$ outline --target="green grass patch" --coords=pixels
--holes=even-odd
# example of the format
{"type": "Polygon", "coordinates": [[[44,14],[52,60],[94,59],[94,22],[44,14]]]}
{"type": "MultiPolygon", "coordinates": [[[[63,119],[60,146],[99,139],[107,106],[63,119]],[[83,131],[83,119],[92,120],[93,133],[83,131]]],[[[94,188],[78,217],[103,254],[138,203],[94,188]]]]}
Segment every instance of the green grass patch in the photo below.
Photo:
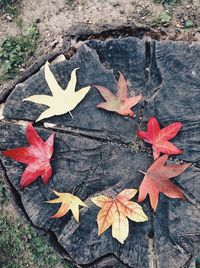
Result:
{"type": "Polygon", "coordinates": [[[15,37],[9,36],[0,42],[0,82],[5,80],[12,79],[16,75],[20,65],[35,51],[36,47],[36,43],[38,36],[38,30],[36,26],[35,25],[31,25],[23,35],[17,36],[15,37]]]}
{"type": "Polygon", "coordinates": [[[65,2],[67,5],[72,6],[74,4],[75,4],[76,1],[74,0],[65,0],[65,2]]]}
{"type": "Polygon", "coordinates": [[[3,8],[9,5],[11,5],[15,2],[12,0],[0,0],[0,7],[3,8]]]}
{"type": "Polygon", "coordinates": [[[9,201],[4,182],[0,179],[0,267],[5,268],[21,268],[25,267],[44,268],[53,268],[57,265],[64,268],[70,268],[71,266],[66,261],[64,262],[56,255],[52,248],[48,244],[46,240],[41,237],[35,232],[34,228],[26,224],[22,223],[17,217],[13,218],[13,211],[11,214],[10,210],[6,210],[9,201]]]}
{"type": "Polygon", "coordinates": [[[161,13],[160,15],[155,18],[154,23],[155,26],[169,26],[170,23],[172,18],[170,13],[161,13]]]}
{"type": "Polygon", "coordinates": [[[4,182],[1,180],[0,181],[0,205],[3,206],[1,205],[6,205],[8,202],[8,196],[5,186],[4,182]]]}
{"type": "Polygon", "coordinates": [[[180,3],[181,0],[154,0],[154,2],[159,3],[163,5],[168,8],[169,11],[172,15],[173,11],[173,10],[176,4],[180,3]]]}
{"type": "Polygon", "coordinates": [[[7,13],[13,17],[13,18],[17,17],[19,13],[18,14],[18,10],[17,7],[9,5],[7,5],[4,10],[5,10],[5,13],[7,13]]]}
{"type": "Polygon", "coordinates": [[[0,12],[3,11],[3,12],[8,14],[14,18],[18,16],[18,11],[17,2],[19,1],[13,0],[0,0],[0,12]]]}
{"type": "Polygon", "coordinates": [[[185,28],[188,29],[192,28],[193,26],[193,21],[191,20],[187,20],[185,23],[185,28]]]}
{"type": "Polygon", "coordinates": [[[179,0],[154,0],[154,2],[160,3],[166,5],[164,4],[169,5],[174,5],[178,3],[179,2],[181,1],[179,0]]]}
{"type": "MultiPolygon", "coordinates": [[[[45,240],[36,234],[32,227],[28,226],[27,224],[23,224],[18,220],[14,220],[10,217],[1,212],[0,217],[0,267],[5,268],[14,268],[29,267],[52,268],[57,264],[61,265],[61,261],[59,257],[54,253],[52,249],[45,240]]],[[[62,267],[71,267],[68,265],[63,263],[62,267]]]]}

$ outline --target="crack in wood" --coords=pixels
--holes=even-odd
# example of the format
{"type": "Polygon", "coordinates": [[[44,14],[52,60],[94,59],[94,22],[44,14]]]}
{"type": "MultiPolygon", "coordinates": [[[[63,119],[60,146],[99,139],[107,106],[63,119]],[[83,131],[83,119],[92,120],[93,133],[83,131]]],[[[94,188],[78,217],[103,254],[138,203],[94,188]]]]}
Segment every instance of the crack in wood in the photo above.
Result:
{"type": "Polygon", "coordinates": [[[150,261],[149,266],[150,264],[150,268],[156,268],[160,267],[158,265],[158,260],[156,256],[156,252],[155,243],[154,236],[153,238],[149,238],[149,247],[150,261]]]}
{"type": "Polygon", "coordinates": [[[149,219],[151,223],[152,227],[153,228],[149,231],[148,235],[149,251],[150,259],[149,264],[150,268],[157,268],[159,267],[158,262],[158,258],[157,258],[155,242],[154,227],[154,216],[155,216],[154,214],[150,214],[149,219]]]}
{"type": "Polygon", "coordinates": [[[100,165],[99,163],[98,165],[97,165],[92,169],[90,174],[89,174],[84,178],[80,184],[76,185],[74,189],[73,190],[73,194],[76,195],[80,193],[80,190],[81,192],[84,188],[84,184],[85,186],[87,182],[90,177],[93,176],[100,165]]]}
{"type": "MultiPolygon", "coordinates": [[[[130,266],[121,261],[116,255],[112,253],[108,253],[98,258],[94,261],[90,263],[89,267],[92,268],[102,268],[107,267],[109,268],[113,267],[122,268],[136,268],[132,266],[130,266]]],[[[88,266],[88,264],[85,264],[80,267],[84,268],[87,268],[88,266]]]]}
{"type": "Polygon", "coordinates": [[[148,78],[146,84],[147,88],[149,88],[148,91],[150,91],[150,96],[146,95],[144,100],[148,103],[149,102],[155,99],[161,89],[161,88],[163,81],[162,73],[161,72],[157,62],[157,53],[156,55],[157,50],[156,43],[155,41],[150,41],[152,42],[148,44],[146,41],[146,56],[148,64],[148,78]],[[153,88],[151,88],[152,86],[153,83],[153,88]]]}
{"type": "Polygon", "coordinates": [[[151,43],[148,41],[145,42],[146,59],[145,65],[146,77],[146,85],[149,81],[150,77],[150,73],[151,59],[151,43]]]}
{"type": "MultiPolygon", "coordinates": [[[[42,123],[40,126],[37,126],[37,129],[46,130],[52,130],[56,133],[67,134],[74,136],[81,137],[101,142],[103,144],[109,144],[114,145],[128,149],[133,152],[135,153],[138,151],[145,154],[149,156],[152,156],[152,150],[147,147],[148,146],[141,147],[140,144],[141,141],[136,135],[135,142],[131,142],[126,143],[120,140],[113,139],[109,139],[101,138],[94,136],[86,134],[84,134],[84,131],[88,131],[85,128],[85,130],[77,128],[74,128],[70,127],[70,129],[58,127],[44,127],[42,123]]],[[[170,156],[168,160],[172,161],[176,163],[185,164],[191,164],[191,166],[200,169],[200,164],[199,164],[195,161],[196,162],[191,162],[186,160],[180,159],[176,157],[170,156]]],[[[11,124],[9,125],[16,124],[22,126],[24,126],[31,121],[26,120],[22,120],[16,121],[18,120],[13,120],[9,121],[9,120],[2,120],[1,119],[0,124],[4,123],[5,124],[11,124]]],[[[141,120],[138,120],[138,125],[142,124],[142,120],[144,108],[143,106],[141,109],[141,120]]],[[[0,148],[1,152],[4,149],[0,148]]],[[[138,130],[140,129],[138,126],[138,130]]]]}

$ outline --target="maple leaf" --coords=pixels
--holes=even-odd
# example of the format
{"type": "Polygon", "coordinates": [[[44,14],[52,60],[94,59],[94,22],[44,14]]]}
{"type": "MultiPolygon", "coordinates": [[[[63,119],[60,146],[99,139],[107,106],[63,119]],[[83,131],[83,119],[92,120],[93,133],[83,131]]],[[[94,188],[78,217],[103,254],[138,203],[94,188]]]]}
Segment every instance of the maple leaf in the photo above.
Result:
{"type": "Polygon", "coordinates": [[[139,171],[145,174],[145,176],[139,188],[139,193],[138,202],[142,202],[146,197],[148,193],[149,194],[151,206],[155,212],[157,206],[159,197],[159,193],[161,192],[167,196],[173,198],[177,198],[184,199],[184,195],[181,189],[179,188],[174,184],[170,181],[170,178],[173,178],[183,173],[190,165],[191,164],[178,165],[180,164],[173,164],[165,166],[164,165],[168,158],[168,155],[163,155],[154,162],[147,171],[146,173],[139,171]]]}
{"type": "Polygon", "coordinates": [[[168,155],[174,154],[175,155],[183,153],[183,151],[179,149],[169,141],[171,139],[176,136],[176,135],[179,131],[181,129],[182,125],[180,122],[176,122],[169,125],[161,129],[157,120],[153,115],[149,120],[147,126],[147,132],[143,131],[138,131],[136,134],[146,142],[152,144],[153,153],[154,159],[155,160],[160,156],[160,152],[168,155]]]}
{"type": "Polygon", "coordinates": [[[51,200],[45,202],[53,204],[57,203],[61,203],[61,205],[59,209],[56,214],[50,217],[52,218],[58,218],[62,217],[70,210],[71,210],[73,215],[77,222],[79,222],[79,206],[87,207],[88,206],[77,197],[69,193],[63,193],[52,190],[54,193],[54,194],[58,196],[58,198],[51,200]]]}
{"type": "Polygon", "coordinates": [[[79,89],[81,90],[75,91],[76,83],[77,83],[76,72],[79,68],[77,68],[72,71],[70,80],[65,90],[62,89],[59,85],[49,67],[49,63],[47,62],[46,61],[45,68],[45,78],[50,90],[52,94],[52,96],[44,95],[33,95],[22,100],[24,101],[28,101],[49,106],[49,108],[42,113],[36,121],[36,122],[41,120],[47,118],[51,117],[55,115],[61,115],[69,112],[73,110],[83,99],[90,89],[90,86],[79,89]]]}
{"type": "Polygon", "coordinates": [[[53,152],[54,134],[51,134],[48,139],[44,142],[33,127],[31,123],[29,123],[26,129],[26,136],[27,140],[30,145],[29,147],[23,147],[7,150],[2,152],[3,155],[22,163],[28,165],[23,173],[21,177],[20,183],[20,187],[23,188],[29,185],[33,182],[40,176],[41,176],[44,183],[47,185],[52,174],[52,169],[50,164],[50,160],[52,156],[53,152]]]}
{"type": "Polygon", "coordinates": [[[99,85],[95,85],[95,86],[106,101],[106,102],[99,104],[95,107],[100,108],[110,111],[115,112],[116,112],[121,115],[129,115],[134,118],[134,112],[130,109],[134,106],[141,100],[142,96],[143,95],[140,95],[128,98],[127,95],[127,91],[128,91],[127,87],[127,83],[122,73],[120,71],[119,73],[120,75],[117,84],[117,93],[115,96],[111,91],[104,87],[99,85]]]}
{"type": "Polygon", "coordinates": [[[101,208],[99,212],[97,217],[98,229],[98,235],[101,235],[105,231],[112,225],[112,236],[118,240],[119,242],[123,244],[125,240],[128,236],[129,231],[129,227],[128,218],[133,221],[138,222],[143,222],[148,220],[148,218],[143,211],[142,207],[138,204],[129,200],[134,197],[137,192],[137,189],[125,189],[114,198],[110,198],[103,195],[100,195],[91,199],[95,204],[101,208]]]}

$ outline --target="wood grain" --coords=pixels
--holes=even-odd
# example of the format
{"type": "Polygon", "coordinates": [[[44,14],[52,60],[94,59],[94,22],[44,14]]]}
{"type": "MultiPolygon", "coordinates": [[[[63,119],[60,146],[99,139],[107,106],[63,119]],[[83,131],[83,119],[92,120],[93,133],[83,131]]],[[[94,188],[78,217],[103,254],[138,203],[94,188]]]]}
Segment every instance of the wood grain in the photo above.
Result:
{"type": "MultiPolygon", "coordinates": [[[[122,71],[128,81],[130,95],[141,93],[144,95],[144,102],[134,108],[137,117],[132,119],[102,110],[94,108],[103,99],[93,86],[88,96],[73,112],[74,119],[67,115],[52,118],[43,122],[55,123],[54,129],[45,129],[42,123],[35,125],[41,136],[45,139],[53,132],[55,133],[55,149],[52,161],[53,175],[48,186],[44,185],[40,179],[22,191],[19,188],[19,181],[25,166],[2,156],[1,159],[9,180],[21,197],[21,206],[35,227],[55,235],[57,242],[78,267],[99,267],[166,268],[171,267],[175,268],[188,267],[191,260],[200,254],[200,192],[199,179],[200,175],[199,160],[200,151],[199,140],[200,110],[199,106],[200,66],[200,46],[183,43],[164,42],[159,43],[155,41],[147,42],[132,37],[103,41],[91,40],[79,48],[77,52],[71,59],[51,65],[51,69],[62,87],[66,86],[71,72],[75,67],[79,67],[77,89],[84,86],[100,84],[109,88],[112,92],[116,92],[116,84],[118,71],[122,71]],[[119,244],[116,240],[111,237],[111,230],[107,231],[98,238],[96,218],[99,209],[90,201],[91,197],[97,194],[113,195],[128,187],[138,188],[143,178],[138,169],[145,171],[153,160],[147,153],[150,147],[136,138],[136,132],[139,128],[144,129],[149,118],[153,113],[159,119],[161,127],[178,120],[184,124],[183,129],[174,141],[176,145],[185,150],[184,154],[175,158],[190,162],[194,165],[173,181],[184,190],[186,200],[170,199],[161,194],[159,204],[156,213],[151,210],[148,198],[141,204],[149,218],[148,222],[140,223],[130,222],[130,234],[124,245],[119,244]],[[51,205],[43,202],[54,197],[51,188],[61,191],[73,192],[87,203],[89,207],[80,209],[80,226],[70,213],[58,220],[48,218],[58,210],[58,205],[51,205]]],[[[34,94],[50,94],[42,69],[22,83],[17,85],[6,101],[4,112],[5,119],[0,124],[0,130],[1,150],[22,146],[26,146],[25,129],[18,120],[35,120],[46,107],[32,103],[24,103],[22,99],[34,94]]]]}

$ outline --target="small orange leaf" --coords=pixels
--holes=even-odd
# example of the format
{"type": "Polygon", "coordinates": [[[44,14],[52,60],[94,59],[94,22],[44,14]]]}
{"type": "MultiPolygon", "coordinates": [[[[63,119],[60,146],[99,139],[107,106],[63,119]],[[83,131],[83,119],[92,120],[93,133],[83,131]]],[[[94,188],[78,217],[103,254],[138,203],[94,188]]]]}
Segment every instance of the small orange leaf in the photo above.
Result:
{"type": "Polygon", "coordinates": [[[109,89],[99,85],[95,85],[95,86],[105,100],[106,102],[101,103],[97,105],[97,108],[101,108],[112,112],[116,112],[121,115],[129,115],[130,117],[134,117],[134,112],[130,109],[134,106],[141,100],[142,96],[143,95],[140,95],[128,98],[127,96],[128,92],[127,83],[125,79],[125,78],[121,72],[119,72],[120,75],[117,84],[117,92],[115,96],[109,89]]]}
{"type": "Polygon", "coordinates": [[[61,205],[59,209],[56,214],[50,217],[53,218],[59,218],[63,216],[70,210],[71,210],[73,215],[77,222],[79,222],[79,210],[78,206],[84,206],[84,207],[88,206],[77,197],[69,193],[61,193],[54,190],[51,190],[55,193],[54,194],[58,196],[58,198],[51,200],[45,202],[53,204],[57,203],[61,203],[61,205]]]}
{"type": "Polygon", "coordinates": [[[105,231],[112,225],[112,236],[118,240],[119,242],[123,244],[125,240],[128,236],[129,230],[128,218],[133,221],[138,222],[143,222],[148,220],[148,218],[143,211],[142,207],[138,204],[129,200],[134,197],[137,192],[137,189],[125,189],[114,198],[110,198],[103,195],[100,195],[91,199],[93,203],[94,203],[102,209],[99,212],[97,217],[98,229],[98,235],[101,235],[105,231]]]}

